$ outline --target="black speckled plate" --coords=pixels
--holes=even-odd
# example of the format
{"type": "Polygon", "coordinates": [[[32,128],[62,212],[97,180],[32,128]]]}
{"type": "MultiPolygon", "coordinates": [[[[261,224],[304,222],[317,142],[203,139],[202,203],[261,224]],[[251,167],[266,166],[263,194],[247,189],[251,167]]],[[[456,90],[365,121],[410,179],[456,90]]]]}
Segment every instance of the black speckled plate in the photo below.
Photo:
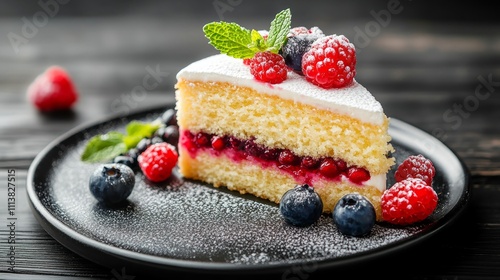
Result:
{"type": "MultiPolygon", "coordinates": [[[[80,162],[79,157],[89,137],[112,130],[122,130],[130,120],[153,120],[172,105],[120,117],[115,117],[74,129],[63,135],[43,150],[33,162],[28,175],[28,197],[34,214],[45,230],[63,245],[84,257],[103,265],[118,269],[157,271],[176,271],[238,273],[254,273],[287,271],[298,265],[306,265],[313,269],[331,268],[368,260],[386,254],[405,249],[437,233],[456,219],[466,206],[469,198],[468,172],[462,161],[439,140],[415,127],[395,119],[391,120],[390,132],[396,152],[397,165],[410,154],[423,154],[434,162],[437,172],[433,185],[439,197],[439,204],[434,214],[423,223],[409,227],[396,227],[377,223],[368,237],[356,238],[341,235],[333,225],[331,217],[325,215],[313,226],[306,228],[295,228],[287,225],[282,221],[277,205],[249,196],[242,195],[193,181],[183,180],[175,169],[172,177],[165,183],[154,185],[145,180],[141,172],[136,175],[137,184],[126,205],[113,209],[99,204],[92,196],[88,188],[88,178],[97,165],[80,162]]],[[[393,183],[393,169],[388,176],[388,185],[393,183]]]]}

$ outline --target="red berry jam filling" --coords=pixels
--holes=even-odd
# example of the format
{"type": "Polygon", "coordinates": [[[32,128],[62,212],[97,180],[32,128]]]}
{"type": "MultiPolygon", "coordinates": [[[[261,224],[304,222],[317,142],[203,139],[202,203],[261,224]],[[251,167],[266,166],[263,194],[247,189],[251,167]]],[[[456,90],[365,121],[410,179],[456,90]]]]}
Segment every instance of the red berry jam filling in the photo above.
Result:
{"type": "Polygon", "coordinates": [[[353,183],[360,184],[370,179],[370,174],[366,169],[355,166],[348,166],[344,160],[327,157],[318,159],[308,156],[299,156],[287,149],[269,148],[259,144],[255,143],[254,139],[240,139],[233,136],[224,135],[224,136],[215,135],[203,132],[193,133],[187,130],[182,131],[179,143],[189,152],[190,156],[194,158],[199,150],[209,150],[213,155],[218,156],[223,153],[234,161],[238,162],[244,160],[254,160],[264,167],[275,167],[291,175],[300,183],[312,184],[312,177],[319,176],[330,181],[339,181],[344,177],[348,179],[353,183]]]}

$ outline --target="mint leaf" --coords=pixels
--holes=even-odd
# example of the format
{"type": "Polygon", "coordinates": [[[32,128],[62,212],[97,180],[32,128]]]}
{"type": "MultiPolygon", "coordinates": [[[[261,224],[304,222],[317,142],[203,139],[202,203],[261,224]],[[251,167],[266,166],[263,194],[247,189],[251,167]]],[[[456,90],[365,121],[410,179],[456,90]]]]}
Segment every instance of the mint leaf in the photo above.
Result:
{"type": "Polygon", "coordinates": [[[254,52],[254,54],[258,52],[264,51],[267,49],[267,45],[265,40],[263,37],[257,30],[253,29],[252,31],[251,29],[251,38],[252,42],[250,46],[250,50],[251,48],[254,52]]]}
{"type": "Polygon", "coordinates": [[[100,162],[110,160],[115,157],[127,151],[127,147],[123,142],[124,136],[122,133],[116,132],[109,132],[109,133],[92,137],[87,144],[81,156],[81,160],[85,162],[100,162]]]}
{"type": "Polygon", "coordinates": [[[151,137],[154,132],[160,127],[160,124],[152,123],[148,123],[136,121],[132,121],[127,125],[126,129],[127,135],[123,137],[123,141],[127,149],[134,148],[138,144],[141,139],[151,137]]]}
{"type": "Polygon", "coordinates": [[[88,142],[81,156],[81,160],[85,162],[99,162],[108,161],[121,154],[125,153],[130,149],[135,147],[141,139],[151,137],[153,134],[161,125],[160,123],[150,123],[135,121],[131,121],[126,127],[126,134],[114,131],[92,137],[88,142]]]}
{"type": "Polygon", "coordinates": [[[249,58],[254,57],[255,51],[251,49],[252,41],[251,31],[242,27],[236,23],[218,22],[215,22],[204,25],[203,29],[205,36],[209,39],[209,43],[222,53],[237,58],[249,58]]]}
{"type": "Polygon", "coordinates": [[[268,50],[277,54],[281,48],[286,40],[291,27],[291,14],[290,9],[286,9],[277,14],[271,24],[267,41],[268,50]]]}

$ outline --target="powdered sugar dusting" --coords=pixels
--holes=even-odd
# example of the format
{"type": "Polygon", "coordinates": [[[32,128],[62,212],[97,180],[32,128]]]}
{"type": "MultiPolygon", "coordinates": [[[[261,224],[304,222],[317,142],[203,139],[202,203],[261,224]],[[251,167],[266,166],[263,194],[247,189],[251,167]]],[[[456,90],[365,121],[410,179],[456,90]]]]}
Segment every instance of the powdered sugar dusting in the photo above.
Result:
{"type": "Polygon", "coordinates": [[[112,246],[135,252],[172,259],[216,263],[224,263],[246,265],[328,260],[344,257],[373,250],[385,245],[408,238],[419,231],[418,227],[393,228],[376,225],[369,236],[364,238],[355,238],[343,235],[338,232],[330,216],[324,214],[315,225],[305,228],[299,228],[288,225],[282,219],[277,205],[248,196],[210,186],[199,182],[182,180],[175,168],[172,177],[165,182],[154,184],[150,182],[140,173],[136,174],[136,185],[126,205],[116,208],[110,208],[97,202],[88,190],[88,177],[97,165],[73,162],[82,147],[81,143],[78,149],[66,150],[61,153],[61,159],[53,163],[55,172],[48,179],[49,191],[41,194],[42,202],[60,219],[71,228],[87,237],[112,246]]]}
{"type": "Polygon", "coordinates": [[[141,173],[136,175],[137,184],[126,205],[112,209],[96,202],[88,190],[87,178],[95,166],[82,164],[77,172],[70,168],[64,168],[66,163],[64,158],[57,165],[58,171],[51,180],[52,192],[44,202],[57,211],[56,216],[65,217],[64,222],[77,231],[100,242],[135,252],[175,259],[208,262],[242,264],[246,265],[311,260],[333,259],[372,250],[384,245],[409,237],[416,232],[417,228],[408,228],[400,229],[375,226],[370,236],[363,238],[354,238],[340,234],[334,225],[330,216],[324,215],[315,225],[305,228],[299,228],[288,225],[282,219],[277,205],[264,202],[249,196],[243,196],[236,193],[214,188],[195,181],[183,181],[175,170],[174,176],[164,183],[156,184],[147,181],[141,173]]]}
{"type": "MultiPolygon", "coordinates": [[[[78,239],[78,252],[83,244],[92,247],[99,243],[102,247],[92,253],[91,259],[109,260],[104,265],[115,265],[117,260],[121,263],[147,259],[146,269],[151,265],[165,264],[165,271],[177,266],[192,269],[241,269],[263,271],[267,268],[284,267],[311,264],[310,268],[316,267],[316,261],[329,264],[340,264],[347,260],[361,261],[384,252],[388,253],[407,245],[434,231],[444,221],[463,190],[455,183],[456,177],[443,167],[449,166],[449,160],[443,159],[446,164],[435,165],[439,170],[432,184],[439,196],[439,204],[429,221],[411,226],[401,227],[384,224],[376,224],[369,235],[361,238],[345,236],[338,232],[330,216],[324,214],[316,224],[306,228],[296,228],[283,222],[276,204],[193,181],[183,180],[175,169],[172,177],[165,182],[154,184],[146,180],[142,174],[136,173],[136,185],[127,203],[119,207],[111,208],[98,203],[89,192],[88,178],[98,164],[86,164],[79,160],[85,144],[92,136],[113,130],[124,131],[126,125],[131,119],[149,121],[154,120],[164,112],[163,108],[154,112],[150,111],[124,118],[118,118],[81,130],[57,143],[54,147],[42,153],[41,159],[36,159],[31,169],[33,181],[28,184],[29,196],[38,211],[45,218],[42,226],[50,224],[64,236],[71,232],[70,237],[78,239]],[[109,248],[126,250],[126,254],[111,257],[109,248]],[[63,230],[53,219],[67,226],[63,230]],[[149,263],[153,257],[156,263],[149,263]]],[[[394,143],[396,151],[393,155],[399,163],[416,152],[408,142],[401,142],[399,134],[395,134],[394,143]]],[[[394,168],[389,172],[387,185],[394,185],[394,168]]],[[[393,127],[396,132],[401,127],[393,127]]]]}
{"type": "Polygon", "coordinates": [[[256,81],[250,73],[249,68],[243,64],[242,60],[219,54],[195,62],[182,69],[177,75],[177,79],[182,79],[207,82],[213,81],[228,82],[236,84],[240,86],[251,87],[258,91],[303,103],[308,104],[350,116],[358,119],[364,122],[379,124],[383,123],[385,117],[382,106],[366,88],[354,80],[353,84],[344,88],[332,89],[324,89],[306,81],[304,77],[289,70],[287,79],[283,82],[270,87],[265,83],[256,81]]]}

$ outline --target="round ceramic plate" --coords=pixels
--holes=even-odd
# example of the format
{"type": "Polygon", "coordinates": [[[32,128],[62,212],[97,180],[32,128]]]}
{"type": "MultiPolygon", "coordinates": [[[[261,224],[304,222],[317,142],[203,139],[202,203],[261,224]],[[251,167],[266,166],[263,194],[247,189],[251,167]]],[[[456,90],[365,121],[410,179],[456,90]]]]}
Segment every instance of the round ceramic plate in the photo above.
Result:
{"type": "MultiPolygon", "coordinates": [[[[356,238],[342,235],[337,231],[330,216],[324,215],[315,225],[305,228],[292,227],[283,222],[277,205],[254,197],[216,188],[206,184],[181,178],[175,168],[170,179],[160,184],[153,184],[147,181],[139,171],[136,175],[136,185],[125,206],[110,208],[97,202],[91,194],[88,185],[89,177],[97,165],[80,161],[80,156],[89,138],[113,130],[123,131],[126,124],[132,120],[152,121],[172,105],[119,117],[115,117],[74,129],[58,138],[41,152],[32,163],[28,176],[28,197],[35,216],[46,231],[62,244],[78,254],[100,264],[115,268],[139,269],[151,271],[177,271],[258,273],[276,271],[286,271],[298,265],[316,269],[336,267],[370,260],[376,257],[404,249],[426,239],[447,226],[464,210],[469,198],[468,173],[462,161],[447,147],[437,139],[417,128],[401,121],[392,118],[389,132],[395,149],[396,166],[410,154],[422,154],[435,162],[436,174],[433,184],[439,198],[438,206],[433,215],[422,223],[407,227],[397,227],[382,223],[376,224],[368,237],[356,238]]],[[[388,186],[393,184],[394,168],[388,175],[388,186]]]]}

